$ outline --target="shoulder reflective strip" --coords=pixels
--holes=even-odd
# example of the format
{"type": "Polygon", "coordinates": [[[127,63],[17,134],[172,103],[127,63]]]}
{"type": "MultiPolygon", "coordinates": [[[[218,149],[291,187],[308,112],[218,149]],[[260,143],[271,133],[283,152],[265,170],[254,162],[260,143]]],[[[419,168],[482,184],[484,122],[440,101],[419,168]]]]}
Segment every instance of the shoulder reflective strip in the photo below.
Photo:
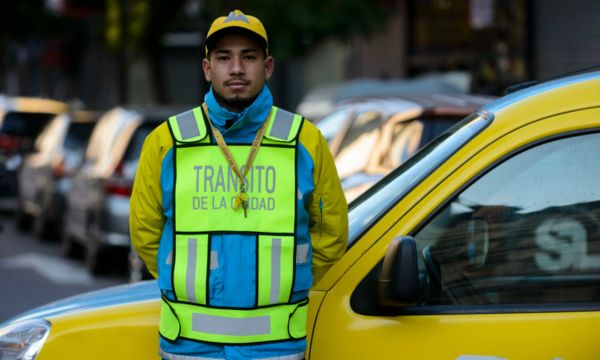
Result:
{"type": "Polygon", "coordinates": [[[191,356],[181,355],[169,353],[165,351],[161,348],[159,348],[159,356],[164,359],[171,360],[225,360],[225,358],[217,358],[213,357],[209,358],[203,357],[191,356]]]}
{"type": "Polygon", "coordinates": [[[217,316],[195,313],[192,316],[192,330],[197,332],[210,333],[214,335],[245,336],[267,335],[271,333],[271,321],[270,316],[262,316],[251,318],[238,318],[217,316]]]}
{"type": "Polygon", "coordinates": [[[194,303],[202,304],[206,304],[206,289],[209,263],[209,252],[208,235],[198,235],[194,237],[190,237],[186,235],[176,235],[176,243],[174,271],[174,290],[178,299],[194,303]]]}
{"type": "Polygon", "coordinates": [[[308,261],[309,245],[310,244],[301,244],[296,246],[296,263],[301,264],[301,263],[305,263],[308,261]]]}
{"type": "Polygon", "coordinates": [[[200,135],[197,123],[194,114],[194,110],[190,110],[188,111],[176,116],[176,120],[180,131],[181,136],[183,140],[192,138],[200,135]]]}
{"type": "Polygon", "coordinates": [[[257,360],[301,360],[305,359],[305,352],[302,352],[298,353],[289,355],[273,357],[264,358],[256,359],[257,360]]]}
{"type": "Polygon", "coordinates": [[[294,119],[295,114],[289,112],[281,109],[277,108],[271,129],[269,134],[272,136],[283,139],[288,139],[289,135],[294,119]]]}
{"type": "Polygon", "coordinates": [[[212,270],[217,269],[219,265],[218,262],[218,255],[216,251],[211,251],[210,256],[210,270],[212,270]]]}

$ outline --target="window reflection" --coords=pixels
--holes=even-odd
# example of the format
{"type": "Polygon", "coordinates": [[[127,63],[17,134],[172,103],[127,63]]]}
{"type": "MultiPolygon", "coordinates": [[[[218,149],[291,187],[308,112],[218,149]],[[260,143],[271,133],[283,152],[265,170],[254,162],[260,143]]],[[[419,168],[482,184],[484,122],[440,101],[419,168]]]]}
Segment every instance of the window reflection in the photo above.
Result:
{"type": "Polygon", "coordinates": [[[423,255],[420,269],[429,273],[429,304],[528,304],[596,301],[600,295],[600,174],[595,155],[600,153],[600,134],[589,134],[557,140],[529,149],[502,163],[474,183],[441,211],[416,237],[419,250],[423,255]]]}

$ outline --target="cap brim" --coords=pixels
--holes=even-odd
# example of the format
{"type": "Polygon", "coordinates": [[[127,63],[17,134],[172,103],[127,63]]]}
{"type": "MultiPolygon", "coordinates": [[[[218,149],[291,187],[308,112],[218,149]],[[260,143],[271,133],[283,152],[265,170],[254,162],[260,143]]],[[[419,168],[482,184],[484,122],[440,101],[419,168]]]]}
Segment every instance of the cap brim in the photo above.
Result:
{"type": "Polygon", "coordinates": [[[263,37],[256,33],[246,28],[235,26],[232,26],[219,30],[210,35],[205,41],[205,45],[208,52],[212,51],[219,39],[226,35],[235,34],[242,34],[248,36],[262,48],[266,51],[268,46],[266,41],[263,37]]]}

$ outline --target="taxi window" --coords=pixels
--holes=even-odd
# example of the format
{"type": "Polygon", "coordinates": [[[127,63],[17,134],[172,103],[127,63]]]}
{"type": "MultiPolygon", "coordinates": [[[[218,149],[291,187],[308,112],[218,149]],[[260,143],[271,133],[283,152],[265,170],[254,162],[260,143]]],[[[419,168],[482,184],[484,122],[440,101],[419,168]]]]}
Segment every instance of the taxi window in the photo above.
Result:
{"type": "Polygon", "coordinates": [[[445,206],[415,237],[421,255],[419,268],[428,278],[428,305],[523,305],[596,302],[600,296],[600,186],[600,168],[597,164],[597,156],[600,152],[600,134],[595,133],[554,140],[526,150],[501,163],[472,184],[445,206]]]}

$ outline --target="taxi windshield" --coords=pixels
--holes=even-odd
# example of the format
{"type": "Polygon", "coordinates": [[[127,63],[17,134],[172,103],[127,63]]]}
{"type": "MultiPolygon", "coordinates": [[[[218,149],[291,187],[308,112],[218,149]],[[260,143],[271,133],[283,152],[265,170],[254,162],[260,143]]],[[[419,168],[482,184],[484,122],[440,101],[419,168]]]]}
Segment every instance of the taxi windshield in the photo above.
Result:
{"type": "Polygon", "coordinates": [[[349,236],[348,247],[350,247],[380,218],[395,204],[417,185],[464,145],[491,123],[493,116],[489,113],[476,113],[467,117],[443,133],[367,191],[350,203],[349,222],[349,236]]]}

